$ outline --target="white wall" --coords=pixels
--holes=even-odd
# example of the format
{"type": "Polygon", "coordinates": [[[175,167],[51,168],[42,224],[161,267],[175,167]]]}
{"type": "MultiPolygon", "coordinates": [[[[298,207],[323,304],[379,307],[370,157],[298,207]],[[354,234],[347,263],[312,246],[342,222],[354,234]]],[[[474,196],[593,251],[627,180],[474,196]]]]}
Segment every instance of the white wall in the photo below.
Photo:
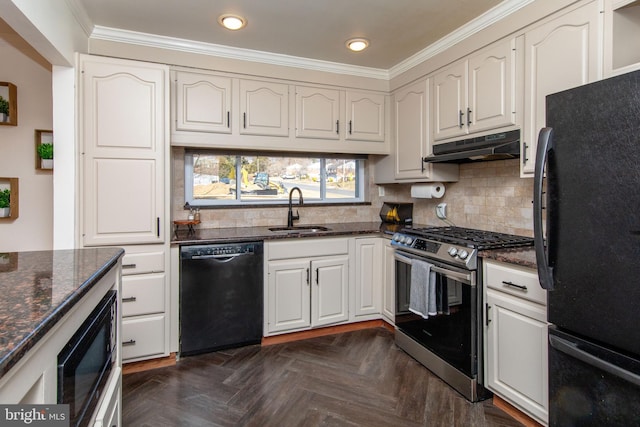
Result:
{"type": "Polygon", "coordinates": [[[35,170],[35,129],[52,130],[52,76],[50,65],[45,61],[18,37],[0,33],[0,80],[10,82],[17,86],[18,100],[18,126],[0,126],[0,177],[19,177],[19,217],[14,220],[0,220],[0,252],[53,249],[53,176],[51,172],[35,170]]]}

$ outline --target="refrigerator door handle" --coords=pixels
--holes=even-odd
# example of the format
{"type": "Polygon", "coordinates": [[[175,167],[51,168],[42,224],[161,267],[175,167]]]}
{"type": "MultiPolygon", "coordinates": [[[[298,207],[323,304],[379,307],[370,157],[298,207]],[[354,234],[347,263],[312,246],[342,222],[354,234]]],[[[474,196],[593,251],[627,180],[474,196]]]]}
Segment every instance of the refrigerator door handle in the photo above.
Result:
{"type": "Polygon", "coordinates": [[[609,373],[621,379],[631,383],[637,386],[640,386],[640,375],[629,371],[607,361],[597,357],[592,354],[577,347],[575,343],[553,335],[549,335],[549,342],[551,346],[557,350],[596,368],[609,373]]]}
{"type": "Polygon", "coordinates": [[[553,150],[553,128],[546,127],[540,130],[538,141],[534,174],[533,214],[534,224],[534,239],[538,274],[541,287],[547,290],[553,290],[553,270],[548,263],[548,255],[545,249],[542,221],[542,198],[543,194],[542,190],[544,175],[544,169],[549,152],[553,150]]]}

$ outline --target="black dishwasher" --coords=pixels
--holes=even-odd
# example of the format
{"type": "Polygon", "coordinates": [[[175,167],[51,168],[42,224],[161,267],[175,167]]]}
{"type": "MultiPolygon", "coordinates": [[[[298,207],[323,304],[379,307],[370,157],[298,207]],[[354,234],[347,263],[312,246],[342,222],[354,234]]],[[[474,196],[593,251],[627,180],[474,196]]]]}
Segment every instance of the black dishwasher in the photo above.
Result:
{"type": "Polygon", "coordinates": [[[181,246],[180,285],[180,355],[185,356],[261,342],[263,327],[263,242],[258,242],[181,246]]]}

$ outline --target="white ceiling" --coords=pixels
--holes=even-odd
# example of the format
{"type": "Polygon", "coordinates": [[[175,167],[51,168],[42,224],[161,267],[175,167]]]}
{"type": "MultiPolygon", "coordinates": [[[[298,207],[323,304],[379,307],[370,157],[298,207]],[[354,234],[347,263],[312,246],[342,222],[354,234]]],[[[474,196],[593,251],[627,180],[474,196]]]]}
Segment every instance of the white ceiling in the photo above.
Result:
{"type": "Polygon", "coordinates": [[[503,0],[186,0],[76,0],[85,10],[92,24],[103,30],[117,29],[244,49],[273,53],[363,67],[387,70],[422,50],[463,25],[500,4],[503,0]],[[240,14],[249,22],[245,29],[234,32],[224,29],[217,24],[218,16],[226,13],[240,14]],[[345,40],[355,37],[365,37],[372,43],[367,50],[357,53],[349,52],[345,47],[345,40]]]}

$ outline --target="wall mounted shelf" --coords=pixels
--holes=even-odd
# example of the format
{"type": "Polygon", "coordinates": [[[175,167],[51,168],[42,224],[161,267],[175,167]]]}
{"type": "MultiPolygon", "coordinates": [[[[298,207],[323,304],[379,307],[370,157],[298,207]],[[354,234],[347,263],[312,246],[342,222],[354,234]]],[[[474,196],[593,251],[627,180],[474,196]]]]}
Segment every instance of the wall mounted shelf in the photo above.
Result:
{"type": "Polygon", "coordinates": [[[53,171],[53,159],[43,159],[39,156],[38,151],[40,145],[45,144],[53,144],[53,131],[47,130],[35,129],[35,166],[36,170],[53,171]]]}
{"type": "Polygon", "coordinates": [[[7,183],[11,193],[10,200],[10,212],[9,216],[5,217],[0,217],[0,221],[5,220],[14,220],[18,218],[19,214],[19,179],[17,178],[0,177],[0,190],[4,190],[7,186],[7,183]]]}
{"type": "Polygon", "coordinates": [[[0,95],[8,104],[8,115],[2,111],[0,114],[0,125],[8,125],[17,126],[18,121],[17,98],[17,88],[14,84],[6,82],[0,82],[0,95]]]}

